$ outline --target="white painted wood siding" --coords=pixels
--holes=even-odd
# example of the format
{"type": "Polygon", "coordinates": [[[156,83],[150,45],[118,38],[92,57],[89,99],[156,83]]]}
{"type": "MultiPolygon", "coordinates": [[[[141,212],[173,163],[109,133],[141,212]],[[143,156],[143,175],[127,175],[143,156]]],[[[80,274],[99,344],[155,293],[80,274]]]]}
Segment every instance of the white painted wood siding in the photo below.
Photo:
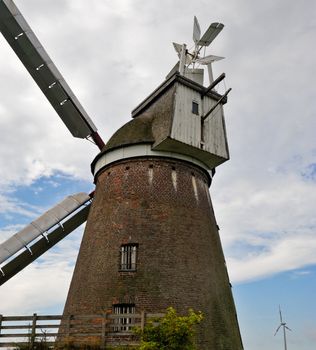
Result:
{"type": "MultiPolygon", "coordinates": [[[[223,106],[220,104],[211,114],[204,122],[204,130],[205,150],[209,152],[225,158],[229,158],[229,156],[226,139],[226,134],[224,118],[223,111],[223,106]]],[[[216,101],[206,96],[203,101],[204,115],[215,105],[216,101]]]]}
{"type": "Polygon", "coordinates": [[[171,134],[171,138],[177,140],[195,147],[200,148],[201,136],[201,114],[202,110],[201,99],[200,94],[192,89],[183,85],[178,84],[176,92],[175,103],[175,110],[171,134]],[[193,114],[192,111],[192,102],[195,101],[199,106],[199,115],[193,114]]]}

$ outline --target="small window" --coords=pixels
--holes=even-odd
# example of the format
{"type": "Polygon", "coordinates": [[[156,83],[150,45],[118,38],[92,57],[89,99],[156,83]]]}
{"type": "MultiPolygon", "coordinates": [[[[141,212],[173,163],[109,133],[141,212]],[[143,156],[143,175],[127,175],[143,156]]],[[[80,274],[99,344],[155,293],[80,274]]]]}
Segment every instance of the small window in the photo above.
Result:
{"type": "Polygon", "coordinates": [[[138,245],[136,244],[126,244],[121,246],[120,257],[120,270],[123,271],[135,271],[136,269],[136,263],[137,251],[138,245]]]}
{"type": "Polygon", "coordinates": [[[135,304],[116,304],[114,305],[113,306],[113,311],[114,315],[120,315],[120,317],[116,318],[114,318],[114,329],[113,327],[114,332],[125,332],[130,331],[132,327],[135,320],[133,317],[127,317],[127,315],[134,314],[135,314],[135,304]]]}
{"type": "Polygon", "coordinates": [[[198,115],[199,115],[199,106],[197,102],[193,101],[192,104],[192,113],[198,115]]]}

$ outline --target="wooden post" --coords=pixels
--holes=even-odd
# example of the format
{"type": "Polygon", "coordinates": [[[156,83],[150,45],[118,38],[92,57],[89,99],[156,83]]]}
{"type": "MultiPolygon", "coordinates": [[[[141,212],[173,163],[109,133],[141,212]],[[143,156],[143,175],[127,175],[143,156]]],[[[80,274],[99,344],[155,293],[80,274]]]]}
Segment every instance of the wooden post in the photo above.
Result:
{"type": "Polygon", "coordinates": [[[66,328],[67,338],[69,342],[70,335],[71,321],[72,315],[70,315],[67,317],[66,328]]]}
{"type": "Polygon", "coordinates": [[[102,323],[102,327],[101,332],[102,332],[101,337],[101,349],[105,349],[106,337],[106,331],[107,317],[107,313],[105,313],[107,312],[103,313],[102,323]]]}
{"type": "Polygon", "coordinates": [[[32,322],[32,326],[30,342],[30,349],[33,349],[34,347],[35,340],[36,336],[36,328],[37,314],[35,313],[34,312],[32,322]]]}
{"type": "Polygon", "coordinates": [[[146,322],[146,313],[145,311],[141,311],[141,329],[143,332],[146,322]]]}

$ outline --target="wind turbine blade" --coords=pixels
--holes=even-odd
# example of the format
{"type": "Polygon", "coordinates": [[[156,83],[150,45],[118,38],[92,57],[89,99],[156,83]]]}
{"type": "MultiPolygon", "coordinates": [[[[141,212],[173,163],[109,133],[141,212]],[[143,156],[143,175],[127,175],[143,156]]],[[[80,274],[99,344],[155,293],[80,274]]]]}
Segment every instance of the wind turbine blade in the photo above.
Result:
{"type": "Polygon", "coordinates": [[[274,337],[276,335],[280,328],[281,328],[282,324],[281,323],[275,332],[274,337]]]}
{"type": "Polygon", "coordinates": [[[196,45],[199,40],[200,40],[201,32],[199,23],[196,17],[197,16],[194,16],[193,33],[193,39],[196,45]]]}
{"type": "Polygon", "coordinates": [[[197,44],[203,46],[209,46],[210,44],[222,30],[224,27],[225,26],[221,23],[217,23],[217,22],[211,24],[197,44]]]}
{"type": "Polygon", "coordinates": [[[290,328],[285,325],[285,328],[291,331],[292,331],[290,328]]]}
{"type": "Polygon", "coordinates": [[[224,59],[226,57],[217,56],[213,55],[209,55],[207,56],[206,56],[200,59],[197,59],[195,62],[202,64],[205,64],[206,65],[210,63],[224,59]]]}
{"type": "Polygon", "coordinates": [[[282,315],[280,305],[279,306],[280,322],[282,323],[283,322],[282,319],[282,315]]]}

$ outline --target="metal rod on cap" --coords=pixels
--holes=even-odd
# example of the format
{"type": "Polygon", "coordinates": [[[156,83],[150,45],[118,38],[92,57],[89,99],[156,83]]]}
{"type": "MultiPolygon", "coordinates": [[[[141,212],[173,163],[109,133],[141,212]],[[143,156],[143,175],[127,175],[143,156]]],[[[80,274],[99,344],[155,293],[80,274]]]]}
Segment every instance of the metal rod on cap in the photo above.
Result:
{"type": "Polygon", "coordinates": [[[219,77],[210,84],[203,93],[202,95],[204,96],[205,95],[210,91],[219,83],[226,77],[225,73],[222,73],[219,77]]]}
{"type": "Polygon", "coordinates": [[[229,88],[225,93],[217,102],[206,114],[204,114],[206,115],[201,117],[202,121],[205,121],[206,119],[215,109],[222,101],[228,94],[232,89],[233,88],[229,88]]]}

